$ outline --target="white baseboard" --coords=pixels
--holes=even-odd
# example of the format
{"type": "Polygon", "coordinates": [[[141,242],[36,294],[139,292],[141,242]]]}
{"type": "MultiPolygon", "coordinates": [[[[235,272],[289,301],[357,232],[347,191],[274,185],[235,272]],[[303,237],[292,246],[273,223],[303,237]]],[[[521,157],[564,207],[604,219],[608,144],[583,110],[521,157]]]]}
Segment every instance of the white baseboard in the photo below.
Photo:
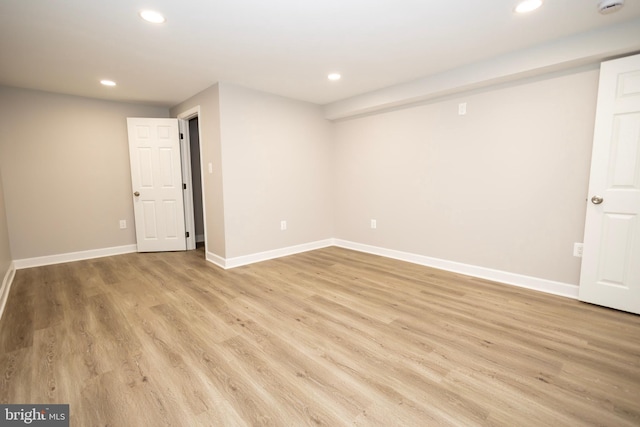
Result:
{"type": "Polygon", "coordinates": [[[226,263],[225,259],[211,252],[207,251],[206,254],[206,259],[207,261],[212,263],[219,267],[226,269],[225,265],[226,263]]]}
{"type": "MultiPolygon", "coordinates": [[[[578,286],[534,277],[477,266],[379,247],[338,239],[327,239],[319,241],[242,256],[231,258],[223,258],[211,252],[206,252],[206,260],[223,269],[227,269],[332,246],[340,247],[366,253],[377,255],[421,265],[506,284],[530,289],[574,299],[578,299],[578,286]]],[[[26,259],[15,260],[12,264],[4,279],[0,295],[0,309],[4,307],[8,291],[16,269],[20,269],[90,259],[136,252],[136,245],[123,246],[26,259]]]]}
{"type": "Polygon", "coordinates": [[[137,245],[130,245],[84,251],[47,256],[23,259],[14,261],[16,269],[20,269],[43,266],[62,263],[91,259],[109,256],[118,255],[136,252],[137,250],[137,245]]]}
{"type": "Polygon", "coordinates": [[[291,255],[318,249],[333,246],[334,242],[334,239],[328,239],[319,241],[288,247],[262,252],[249,255],[225,259],[211,254],[217,258],[215,260],[209,258],[209,252],[206,259],[223,268],[228,269],[259,262],[291,255]]]}
{"type": "Polygon", "coordinates": [[[506,284],[530,289],[574,299],[578,299],[578,286],[570,284],[543,279],[477,266],[466,264],[399,251],[372,246],[338,239],[335,239],[335,246],[409,262],[416,264],[489,280],[506,284]]]}
{"type": "Polygon", "coordinates": [[[4,312],[5,307],[13,280],[15,276],[16,267],[14,262],[10,262],[9,268],[4,276],[0,290],[0,320],[4,312]]]}

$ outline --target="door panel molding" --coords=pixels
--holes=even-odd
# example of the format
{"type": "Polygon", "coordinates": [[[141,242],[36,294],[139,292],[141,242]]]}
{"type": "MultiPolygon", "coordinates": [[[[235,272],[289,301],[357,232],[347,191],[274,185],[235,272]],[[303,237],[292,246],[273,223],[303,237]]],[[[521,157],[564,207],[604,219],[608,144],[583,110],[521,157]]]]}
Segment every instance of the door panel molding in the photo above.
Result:
{"type": "Polygon", "coordinates": [[[127,118],[132,188],[137,246],[139,252],[175,251],[186,250],[186,244],[181,156],[178,120],[162,118],[127,118]]]}
{"type": "Polygon", "coordinates": [[[587,209],[579,294],[579,300],[640,314],[640,128],[640,54],[602,63],[600,76],[587,209]]]}

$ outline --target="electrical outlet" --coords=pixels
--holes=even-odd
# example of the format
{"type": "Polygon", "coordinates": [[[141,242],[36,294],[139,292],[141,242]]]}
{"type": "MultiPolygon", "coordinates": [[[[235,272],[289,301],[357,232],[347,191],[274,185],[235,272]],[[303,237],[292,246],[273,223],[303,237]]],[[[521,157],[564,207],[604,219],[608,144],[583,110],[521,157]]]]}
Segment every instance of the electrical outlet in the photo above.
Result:
{"type": "Polygon", "coordinates": [[[578,257],[581,258],[583,254],[583,243],[574,243],[573,254],[574,257],[578,257]]]}
{"type": "Polygon", "coordinates": [[[458,106],[458,114],[461,115],[466,115],[467,111],[467,104],[466,102],[464,103],[459,103],[458,106]]]}
{"type": "Polygon", "coordinates": [[[121,220],[120,219],[119,224],[120,229],[126,229],[127,227],[126,220],[121,220]]]}
{"type": "Polygon", "coordinates": [[[377,228],[377,221],[375,219],[371,219],[370,225],[372,230],[377,228]]]}
{"type": "Polygon", "coordinates": [[[282,232],[283,231],[287,230],[287,222],[286,220],[282,220],[280,224],[280,228],[282,232]]]}

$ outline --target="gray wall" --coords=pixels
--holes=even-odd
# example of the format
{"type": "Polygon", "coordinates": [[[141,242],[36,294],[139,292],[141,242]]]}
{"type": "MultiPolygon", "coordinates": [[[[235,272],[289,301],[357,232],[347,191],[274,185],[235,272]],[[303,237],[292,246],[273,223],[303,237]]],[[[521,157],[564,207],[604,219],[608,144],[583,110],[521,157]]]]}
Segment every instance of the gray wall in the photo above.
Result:
{"type": "Polygon", "coordinates": [[[226,249],[227,258],[231,258],[333,238],[333,206],[332,189],[333,155],[332,124],[325,120],[321,106],[264,93],[225,83],[220,83],[220,123],[223,161],[226,249]],[[281,220],[287,220],[288,230],[280,231],[281,220]]]}
{"type": "MultiPolygon", "coordinates": [[[[213,86],[170,110],[173,117],[199,104],[208,251],[226,259],[333,238],[572,284],[578,284],[580,259],[572,257],[572,244],[582,240],[596,101],[598,70],[592,67],[538,77],[402,109],[333,123],[324,120],[321,107],[224,83],[213,86]],[[458,116],[458,102],[467,102],[468,115],[458,116]],[[280,231],[280,220],[288,221],[288,231],[280,231]],[[369,227],[371,218],[379,222],[376,231],[369,227]]],[[[11,88],[0,88],[0,159],[11,254],[16,259],[135,244],[125,120],[126,116],[167,117],[166,109],[93,100],[11,88]],[[118,219],[128,219],[130,229],[118,230],[118,219]]],[[[0,262],[7,264],[8,252],[0,239],[0,262]]]]}
{"type": "Polygon", "coordinates": [[[332,238],[332,216],[331,177],[333,154],[331,123],[325,120],[320,106],[260,92],[227,83],[219,83],[171,109],[171,115],[175,117],[195,107],[200,106],[199,122],[203,160],[205,219],[207,234],[207,251],[226,259],[332,238]],[[288,221],[288,231],[280,231],[281,220],[288,221]],[[213,173],[208,172],[208,163],[212,163],[213,173]]]}
{"type": "Polygon", "coordinates": [[[572,256],[573,242],[582,242],[598,79],[598,69],[591,68],[541,77],[414,107],[336,123],[336,163],[335,168],[336,238],[457,262],[573,284],[579,284],[580,259],[572,256]],[[468,115],[458,116],[459,102],[467,102],[468,115]],[[377,230],[370,229],[370,219],[377,219],[377,230]]]}
{"type": "Polygon", "coordinates": [[[2,171],[0,168],[0,286],[9,268],[12,260],[6,216],[6,212],[2,179],[2,171]]]}
{"type": "Polygon", "coordinates": [[[4,185],[4,194],[11,249],[13,260],[135,244],[126,117],[168,117],[168,109],[131,104],[103,101],[0,86],[0,164],[4,185]],[[122,219],[127,220],[128,228],[120,231],[118,222],[122,219]]]}
{"type": "Polygon", "coordinates": [[[201,138],[200,142],[202,157],[204,219],[206,231],[206,250],[224,259],[226,255],[225,244],[225,216],[222,187],[222,168],[220,126],[219,88],[217,84],[197,94],[180,104],[171,108],[171,116],[175,117],[195,107],[200,106],[199,126],[201,138]],[[212,173],[209,173],[208,166],[210,162],[212,166],[212,173]]]}

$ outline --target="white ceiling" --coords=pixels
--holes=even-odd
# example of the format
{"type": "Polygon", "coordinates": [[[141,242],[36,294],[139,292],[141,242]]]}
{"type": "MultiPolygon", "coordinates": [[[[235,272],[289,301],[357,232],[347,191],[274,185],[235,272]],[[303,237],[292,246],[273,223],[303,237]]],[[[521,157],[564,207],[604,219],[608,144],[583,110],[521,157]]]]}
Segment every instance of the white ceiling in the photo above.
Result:
{"type": "Polygon", "coordinates": [[[325,104],[551,41],[640,18],[640,0],[627,0],[624,8],[615,14],[599,15],[595,0],[546,0],[542,8],[528,15],[514,15],[515,0],[179,0],[0,0],[0,84],[91,97],[172,106],[219,81],[231,82],[259,90],[320,104],[325,104]],[[138,11],[146,8],[160,11],[168,19],[164,25],[149,24],[139,18],[138,11]],[[100,86],[99,79],[113,79],[119,84],[114,89],[100,86]],[[329,82],[326,77],[329,72],[340,72],[344,78],[338,82],[329,82]]]}

